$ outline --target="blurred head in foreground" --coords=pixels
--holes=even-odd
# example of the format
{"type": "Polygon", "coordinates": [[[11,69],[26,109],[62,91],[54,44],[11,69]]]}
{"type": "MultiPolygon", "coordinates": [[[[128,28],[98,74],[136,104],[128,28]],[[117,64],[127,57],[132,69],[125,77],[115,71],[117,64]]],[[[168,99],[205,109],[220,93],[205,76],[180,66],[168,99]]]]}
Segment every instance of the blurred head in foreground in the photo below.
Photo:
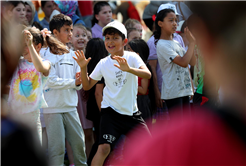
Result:
{"type": "Polygon", "coordinates": [[[1,148],[2,156],[1,165],[23,165],[27,163],[26,158],[28,156],[28,165],[44,166],[48,165],[45,155],[41,146],[37,143],[33,133],[28,127],[8,117],[6,113],[8,109],[6,102],[3,98],[3,95],[6,91],[7,86],[18,64],[23,49],[23,42],[22,35],[22,31],[24,28],[24,26],[20,25],[14,20],[9,17],[7,12],[12,10],[14,7],[11,3],[3,2],[2,0],[1,5],[1,148]],[[13,161],[13,155],[15,159],[13,161]]]}
{"type": "Polygon", "coordinates": [[[165,127],[162,123],[156,124],[156,126],[152,131],[152,139],[146,139],[144,135],[136,133],[132,133],[133,141],[125,147],[124,160],[115,164],[128,165],[222,165],[246,165],[245,157],[246,147],[245,141],[246,139],[245,133],[246,127],[245,104],[245,67],[246,63],[245,59],[246,39],[245,23],[246,17],[246,2],[232,1],[224,2],[200,1],[202,2],[191,1],[190,6],[194,14],[191,19],[187,22],[189,28],[195,37],[206,65],[206,73],[211,81],[215,81],[222,87],[224,95],[224,100],[219,108],[214,109],[202,108],[195,110],[191,117],[186,116],[182,119],[176,118],[165,127]]]}
{"type": "Polygon", "coordinates": [[[208,67],[205,68],[206,72],[210,78],[210,80],[216,81],[223,91],[225,97],[223,102],[236,108],[239,110],[245,110],[245,104],[246,100],[245,95],[245,67],[246,63],[245,59],[246,53],[246,28],[245,24],[246,16],[246,2],[231,2],[191,2],[191,8],[195,14],[189,19],[188,26],[196,38],[197,43],[203,56],[205,63],[208,67]]]}

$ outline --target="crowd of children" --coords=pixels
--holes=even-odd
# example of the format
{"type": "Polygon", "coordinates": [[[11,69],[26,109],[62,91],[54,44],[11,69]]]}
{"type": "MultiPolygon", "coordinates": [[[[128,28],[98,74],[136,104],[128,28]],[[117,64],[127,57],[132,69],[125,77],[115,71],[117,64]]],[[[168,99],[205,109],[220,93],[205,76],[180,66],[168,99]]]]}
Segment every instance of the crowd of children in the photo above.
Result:
{"type": "MultiPolygon", "coordinates": [[[[124,24],[112,18],[112,8],[108,2],[102,1],[95,3],[93,8],[92,29],[88,28],[76,13],[77,1],[42,1],[42,8],[46,16],[40,23],[36,23],[37,27],[32,26],[34,21],[33,5],[20,1],[3,3],[10,8],[4,11],[12,21],[16,23],[23,38],[22,51],[15,71],[9,84],[8,100],[9,114],[29,124],[33,129],[40,145],[47,149],[46,155],[50,165],[64,166],[64,157],[67,153],[70,166],[77,165],[86,165],[101,166],[108,162],[119,164],[123,163],[134,165],[139,163],[148,165],[152,163],[163,164],[159,154],[154,153],[149,156],[156,154],[157,160],[151,162],[149,157],[140,161],[144,154],[150,151],[148,144],[139,152],[137,139],[141,147],[146,141],[153,145],[152,153],[161,136],[169,139],[170,135],[163,135],[158,123],[162,125],[164,130],[172,132],[174,121],[180,120],[189,126],[184,119],[193,117],[195,108],[215,108],[219,105],[218,98],[219,81],[215,82],[209,81],[207,74],[207,69],[205,65],[210,57],[201,56],[208,53],[203,47],[210,47],[210,43],[203,43],[201,37],[211,42],[210,34],[213,38],[212,32],[208,31],[205,38],[197,28],[204,28],[204,34],[208,23],[203,22],[204,15],[197,15],[193,14],[178,24],[178,19],[182,14],[178,13],[175,5],[171,3],[160,4],[156,13],[153,35],[145,42],[142,38],[142,23],[134,19],[127,19],[124,24]],[[26,10],[30,10],[30,14],[27,18],[25,14],[26,10]],[[125,148],[128,154],[119,152],[125,148]],[[118,159],[116,155],[123,155],[123,159],[118,159]],[[136,149],[131,153],[131,146],[136,149]],[[153,144],[152,135],[155,140],[153,144]],[[140,153],[141,155],[135,158],[140,153]]],[[[183,162],[175,162],[170,159],[170,164],[179,164],[183,162]]],[[[242,109],[241,105],[238,101],[238,109],[242,109]]],[[[193,6],[201,7],[199,3],[193,6]]],[[[239,82],[238,86],[242,87],[239,82]]],[[[230,90],[229,94],[233,94],[230,90]]],[[[156,148],[160,151],[160,147],[156,148]]]]}

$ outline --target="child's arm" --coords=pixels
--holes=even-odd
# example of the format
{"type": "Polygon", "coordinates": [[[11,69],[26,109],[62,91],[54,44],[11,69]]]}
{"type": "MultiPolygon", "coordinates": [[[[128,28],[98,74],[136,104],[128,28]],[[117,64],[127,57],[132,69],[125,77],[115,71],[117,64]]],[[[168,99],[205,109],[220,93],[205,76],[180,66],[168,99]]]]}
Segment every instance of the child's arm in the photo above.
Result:
{"type": "Polygon", "coordinates": [[[95,93],[95,97],[97,104],[98,107],[101,112],[101,104],[103,97],[103,92],[104,84],[96,84],[95,93]]]}
{"type": "Polygon", "coordinates": [[[51,66],[49,62],[45,61],[42,61],[42,59],[38,54],[36,51],[36,50],[33,45],[32,40],[33,42],[33,37],[31,33],[29,31],[25,30],[24,32],[25,38],[25,42],[27,45],[32,61],[32,62],[34,65],[37,71],[43,73],[44,76],[48,76],[49,75],[49,71],[51,66]]]}
{"type": "Polygon", "coordinates": [[[76,88],[81,88],[83,87],[79,86],[81,83],[80,77],[77,77],[75,73],[74,78],[62,78],[58,77],[56,70],[54,66],[55,65],[51,65],[51,67],[49,75],[49,79],[47,81],[47,85],[49,88],[56,89],[69,89],[73,88],[77,90],[79,90],[76,88]]]}
{"type": "Polygon", "coordinates": [[[161,98],[161,94],[159,89],[158,86],[157,75],[156,71],[157,65],[157,60],[149,60],[149,64],[151,68],[152,72],[153,80],[154,92],[155,90],[154,94],[155,92],[156,105],[157,107],[162,108],[163,106],[163,102],[161,98]]]}
{"type": "Polygon", "coordinates": [[[81,76],[83,88],[85,90],[89,90],[99,81],[95,80],[94,80],[89,77],[88,78],[87,70],[87,66],[89,62],[92,59],[90,58],[86,59],[84,55],[83,51],[78,51],[76,52],[75,53],[77,57],[78,58],[74,57],[73,57],[80,67],[81,69],[81,76]]]}
{"type": "Polygon", "coordinates": [[[114,59],[119,63],[119,65],[115,64],[113,65],[119,68],[120,70],[128,72],[133,74],[137,76],[142,78],[149,79],[151,78],[151,74],[148,68],[144,65],[145,66],[140,66],[138,69],[136,68],[129,67],[129,66],[126,59],[122,57],[118,56],[111,57],[114,59]]]}
{"type": "Polygon", "coordinates": [[[145,95],[146,94],[148,89],[149,79],[142,79],[141,82],[141,86],[138,86],[138,93],[143,94],[141,95],[145,95]]]}
{"type": "Polygon", "coordinates": [[[192,66],[195,66],[196,62],[196,59],[197,61],[195,54],[194,56],[194,52],[193,51],[193,55],[191,59],[189,64],[192,66]]]}
{"type": "Polygon", "coordinates": [[[172,62],[177,64],[178,65],[182,67],[187,67],[190,62],[193,67],[195,63],[196,58],[195,60],[194,53],[195,43],[195,39],[191,33],[188,28],[185,28],[185,34],[189,42],[189,46],[187,51],[185,55],[182,57],[179,55],[178,55],[174,58],[172,62]]]}

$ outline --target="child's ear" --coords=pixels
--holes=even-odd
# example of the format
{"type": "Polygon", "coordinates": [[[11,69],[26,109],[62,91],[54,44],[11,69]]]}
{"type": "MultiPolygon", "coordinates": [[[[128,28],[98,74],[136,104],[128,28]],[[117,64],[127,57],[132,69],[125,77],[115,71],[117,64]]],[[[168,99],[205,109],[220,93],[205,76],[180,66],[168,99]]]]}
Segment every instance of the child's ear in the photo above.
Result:
{"type": "Polygon", "coordinates": [[[99,19],[99,17],[97,13],[95,16],[95,17],[98,21],[99,19]]]}
{"type": "Polygon", "coordinates": [[[124,46],[126,46],[128,42],[128,39],[125,38],[123,42],[124,44],[124,46]]]}
{"type": "Polygon", "coordinates": [[[158,24],[161,28],[162,26],[163,21],[162,23],[162,21],[158,21],[158,24]]]}
{"type": "Polygon", "coordinates": [[[35,48],[37,52],[38,54],[39,52],[40,51],[42,47],[41,43],[37,44],[39,45],[35,45],[35,48]]]}
{"type": "Polygon", "coordinates": [[[57,36],[59,32],[55,29],[53,31],[54,36],[57,37],[57,36]]]}

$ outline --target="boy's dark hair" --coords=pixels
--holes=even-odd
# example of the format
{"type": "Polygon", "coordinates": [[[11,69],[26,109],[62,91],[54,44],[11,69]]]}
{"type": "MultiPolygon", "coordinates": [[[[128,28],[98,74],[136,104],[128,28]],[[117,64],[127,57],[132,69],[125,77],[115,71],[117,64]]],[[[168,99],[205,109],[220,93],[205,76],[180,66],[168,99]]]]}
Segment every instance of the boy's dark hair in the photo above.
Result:
{"type": "Polygon", "coordinates": [[[105,31],[104,29],[103,36],[106,36],[108,34],[110,35],[119,34],[122,38],[123,41],[125,39],[125,35],[118,30],[114,28],[107,28],[105,31]]]}
{"type": "Polygon", "coordinates": [[[103,1],[98,1],[100,2],[96,2],[94,5],[93,12],[94,12],[92,22],[92,26],[94,26],[96,22],[97,24],[98,22],[98,21],[95,16],[96,15],[100,13],[98,12],[100,12],[102,7],[107,6],[111,6],[107,3],[109,2],[103,1]]]}
{"type": "Polygon", "coordinates": [[[171,12],[176,13],[171,9],[165,9],[163,10],[162,10],[158,13],[157,13],[155,21],[155,27],[156,29],[154,33],[155,40],[155,44],[157,43],[160,38],[161,34],[161,28],[158,24],[158,21],[163,21],[163,20],[167,15],[167,14],[171,12]]]}
{"type": "Polygon", "coordinates": [[[43,8],[45,6],[46,2],[49,2],[47,1],[41,1],[41,7],[43,8]]]}
{"type": "Polygon", "coordinates": [[[56,29],[59,33],[61,28],[62,27],[65,25],[68,25],[69,26],[73,24],[72,20],[69,16],[62,14],[57,14],[59,15],[55,15],[51,20],[49,24],[50,31],[51,31],[53,35],[53,30],[56,29]]]}

